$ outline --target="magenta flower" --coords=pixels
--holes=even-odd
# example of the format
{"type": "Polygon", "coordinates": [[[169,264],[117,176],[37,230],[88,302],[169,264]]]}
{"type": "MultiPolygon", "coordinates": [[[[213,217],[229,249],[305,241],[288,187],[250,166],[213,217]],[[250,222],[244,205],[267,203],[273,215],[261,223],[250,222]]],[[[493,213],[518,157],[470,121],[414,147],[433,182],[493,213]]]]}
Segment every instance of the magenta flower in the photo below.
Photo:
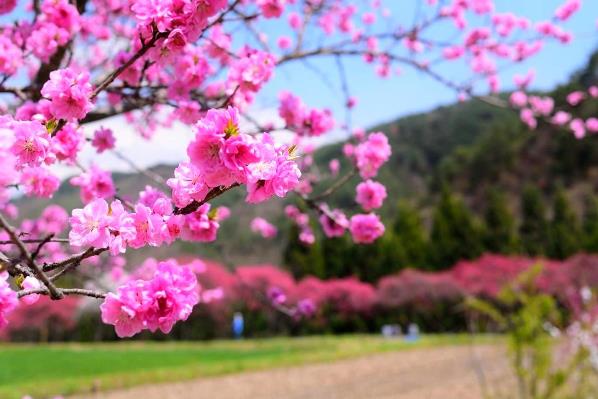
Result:
{"type": "Polygon", "coordinates": [[[8,272],[0,272],[0,330],[8,324],[6,316],[12,312],[16,308],[18,304],[18,300],[17,293],[10,288],[8,281],[9,276],[8,272]]]}
{"type": "Polygon", "coordinates": [[[368,212],[381,207],[387,195],[385,186],[377,182],[370,180],[368,180],[357,185],[356,189],[357,193],[356,198],[356,202],[361,205],[364,210],[368,212]]]}
{"type": "Polygon", "coordinates": [[[112,130],[107,128],[102,127],[94,132],[94,136],[92,142],[93,147],[96,148],[97,153],[101,153],[107,150],[113,149],[115,146],[115,139],[112,130]]]}
{"type": "Polygon", "coordinates": [[[84,118],[87,113],[91,110],[93,105],[90,99],[92,91],[92,87],[89,81],[89,72],[83,72],[78,73],[71,68],[57,70],[50,73],[50,80],[45,83],[41,91],[42,95],[51,101],[51,111],[55,118],[68,120],[84,118]]]}
{"type": "Polygon", "coordinates": [[[360,244],[369,244],[373,242],[378,238],[384,234],[385,228],[377,215],[371,213],[369,214],[358,214],[353,216],[350,221],[350,226],[349,228],[354,242],[360,244]]]}
{"type": "Polygon", "coordinates": [[[375,177],[379,168],[390,158],[391,150],[388,140],[384,134],[380,132],[371,133],[366,140],[355,147],[354,154],[356,161],[356,165],[359,170],[361,177],[365,179],[375,177]]]}
{"type": "Polygon", "coordinates": [[[153,331],[159,330],[165,333],[169,333],[177,321],[186,320],[199,300],[199,287],[196,277],[188,267],[183,267],[171,262],[160,262],[157,267],[153,276],[149,281],[139,280],[130,281],[118,288],[117,292],[109,294],[100,308],[103,323],[115,325],[115,331],[119,337],[130,337],[146,329],[153,331]]]}

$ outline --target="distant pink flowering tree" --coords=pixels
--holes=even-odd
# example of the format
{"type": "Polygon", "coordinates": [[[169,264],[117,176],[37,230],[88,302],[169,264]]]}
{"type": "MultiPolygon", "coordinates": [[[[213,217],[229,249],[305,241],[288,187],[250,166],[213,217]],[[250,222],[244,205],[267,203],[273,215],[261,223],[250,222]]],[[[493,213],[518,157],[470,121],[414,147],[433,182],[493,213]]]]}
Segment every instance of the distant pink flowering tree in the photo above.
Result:
{"type": "MultiPolygon", "coordinates": [[[[470,97],[517,110],[528,127],[536,127],[538,117],[569,128],[578,137],[598,130],[598,119],[582,120],[562,110],[555,110],[551,99],[525,93],[534,75],[515,77],[519,89],[506,102],[492,95],[500,89],[498,70],[536,55],[549,40],[567,44],[574,38],[563,25],[581,7],[581,0],[567,0],[545,21],[534,21],[496,8],[492,0],[425,0],[411,26],[399,25],[385,1],[307,0],[12,0],[0,2],[0,99],[0,328],[16,306],[33,302],[42,294],[56,301],[69,294],[102,298],[102,321],[114,325],[119,336],[129,336],[146,329],[168,332],[176,321],[186,319],[201,297],[193,272],[167,262],[158,264],[148,276],[125,280],[112,292],[101,289],[102,273],[92,272],[83,288],[63,288],[58,280],[66,274],[98,262],[98,256],[109,251],[112,277],[122,276],[122,262],[117,256],[131,249],[168,245],[175,241],[208,242],[216,241],[221,221],[230,215],[228,209],[212,207],[210,201],[230,190],[245,190],[245,200],[252,204],[293,195],[298,204],[286,207],[285,213],[299,228],[301,241],[307,245],[316,241],[310,218],[319,222],[326,237],[350,234],[356,243],[371,244],[385,232],[384,224],[375,212],[387,197],[385,187],[373,179],[392,153],[387,137],[381,132],[370,133],[351,127],[351,113],[360,103],[351,90],[351,78],[344,66],[346,58],[360,59],[382,79],[396,75],[400,67],[412,68],[456,92],[460,99],[470,97]],[[155,187],[146,187],[133,202],[119,197],[110,173],[100,164],[81,165],[81,151],[111,152],[134,165],[127,155],[118,152],[120,132],[102,128],[90,134],[84,125],[119,115],[138,130],[141,140],[151,140],[159,128],[182,122],[194,136],[187,144],[186,158],[166,181],[148,171],[140,170],[155,181],[155,187]],[[295,94],[284,90],[278,97],[278,118],[263,121],[253,118],[250,107],[281,66],[326,57],[333,59],[342,88],[339,99],[347,111],[342,124],[330,110],[311,107],[295,94]],[[69,182],[80,189],[81,206],[66,212],[57,206],[48,207],[37,220],[26,219],[14,227],[19,210],[14,206],[15,191],[31,197],[51,198],[59,185],[54,165],[75,165],[82,171],[69,182]],[[343,148],[347,172],[341,176],[341,160],[330,162],[330,175],[320,173],[314,165],[310,137],[325,135],[335,129],[344,129],[352,136],[343,148]],[[356,202],[365,212],[347,216],[345,211],[327,203],[333,193],[355,176],[365,180],[356,187],[356,202]],[[472,76],[461,83],[444,75],[438,64],[459,62],[472,76]],[[270,38],[262,32],[276,19],[281,33],[270,38]],[[434,26],[453,32],[435,40],[434,26]],[[276,139],[280,131],[292,133],[290,142],[276,139]],[[325,188],[320,180],[333,181],[325,188]]],[[[277,229],[264,219],[254,219],[251,230],[270,239],[277,229]]],[[[594,86],[587,92],[570,93],[567,100],[572,107],[598,94],[594,86]]],[[[273,302],[280,304],[282,296],[272,291],[273,302]]]]}

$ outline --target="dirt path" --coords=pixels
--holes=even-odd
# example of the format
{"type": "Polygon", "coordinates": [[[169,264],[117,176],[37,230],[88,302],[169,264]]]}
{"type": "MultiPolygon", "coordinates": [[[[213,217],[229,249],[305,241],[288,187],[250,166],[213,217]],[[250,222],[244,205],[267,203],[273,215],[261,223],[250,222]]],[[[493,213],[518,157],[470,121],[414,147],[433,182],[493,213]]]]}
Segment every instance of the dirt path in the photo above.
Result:
{"type": "Polygon", "coordinates": [[[480,346],[473,349],[466,346],[420,349],[382,354],[325,364],[316,364],[297,367],[247,373],[175,383],[143,386],[130,389],[86,396],[83,398],[104,399],[383,399],[478,399],[482,397],[476,364],[484,364],[484,374],[493,386],[504,385],[508,375],[506,359],[503,350],[495,346],[480,346]]]}

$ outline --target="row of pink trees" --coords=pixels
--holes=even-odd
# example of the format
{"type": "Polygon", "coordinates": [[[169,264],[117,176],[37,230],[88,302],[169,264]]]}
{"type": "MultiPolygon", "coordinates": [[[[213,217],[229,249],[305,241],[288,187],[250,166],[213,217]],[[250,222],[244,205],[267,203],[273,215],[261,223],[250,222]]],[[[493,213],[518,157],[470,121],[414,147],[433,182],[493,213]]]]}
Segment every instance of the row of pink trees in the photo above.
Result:
{"type": "MultiPolygon", "coordinates": [[[[476,260],[458,262],[452,269],[441,272],[426,272],[410,269],[382,278],[374,286],[352,277],[324,281],[311,276],[297,281],[287,272],[273,265],[240,266],[233,273],[215,262],[195,260],[167,261],[171,264],[184,266],[196,275],[200,286],[198,293],[201,301],[190,316],[189,325],[174,330],[175,337],[186,339],[230,336],[233,312],[240,311],[245,315],[248,335],[281,333],[338,332],[372,331],[387,322],[407,324],[415,321],[426,331],[458,331],[466,329],[463,301],[468,295],[496,302],[501,290],[524,273],[540,264],[543,269],[537,281],[539,291],[555,297],[572,320],[579,320],[584,310],[580,292],[598,286],[598,257],[591,255],[577,255],[565,261],[556,261],[486,254],[476,260]]],[[[4,330],[4,337],[21,340],[110,339],[112,335],[92,324],[97,319],[93,301],[84,301],[77,297],[68,297],[62,302],[43,297],[35,304],[22,307],[10,315],[8,328],[4,330]]],[[[159,262],[150,258],[137,268],[134,276],[127,276],[125,271],[111,276],[120,283],[139,278],[149,278],[154,275],[159,262]]]]}
{"type": "MultiPolygon", "coordinates": [[[[174,241],[211,242],[216,240],[220,222],[230,212],[210,207],[210,201],[232,189],[245,191],[248,204],[294,194],[300,208],[288,208],[287,215],[301,227],[302,241],[314,242],[307,220],[316,216],[328,237],[350,233],[356,243],[369,244],[382,235],[385,227],[375,211],[386,197],[384,187],[372,180],[392,152],[385,134],[352,130],[348,122],[339,126],[329,110],[313,108],[291,92],[280,93],[277,119],[262,121],[253,119],[250,107],[280,67],[324,57],[334,58],[343,89],[337,99],[345,105],[347,116],[358,103],[351,90],[351,76],[342,64],[345,58],[359,58],[382,78],[391,78],[399,66],[407,66],[454,90],[462,98],[473,97],[502,106],[510,106],[491,94],[499,90],[498,72],[506,66],[534,57],[548,40],[567,44],[574,38],[564,25],[581,6],[581,0],[568,0],[539,22],[496,8],[492,0],[425,0],[411,26],[399,25],[383,1],[303,0],[50,0],[10,1],[0,3],[0,14],[5,14],[0,30],[0,92],[4,101],[0,125],[0,225],[5,235],[0,260],[0,327],[6,324],[5,317],[19,305],[34,302],[39,294],[58,300],[73,294],[105,299],[101,307],[104,322],[115,325],[118,335],[131,335],[146,329],[168,332],[177,321],[186,319],[201,298],[192,271],[163,262],[151,276],[128,280],[109,293],[101,287],[101,276],[71,288],[60,283],[61,278],[82,266],[82,262],[109,252],[112,256],[143,247],[168,245],[174,241]],[[145,189],[133,203],[119,198],[109,172],[97,164],[83,165],[78,159],[84,147],[100,152],[117,150],[120,134],[103,128],[90,133],[84,124],[119,115],[139,130],[139,140],[152,140],[159,127],[170,126],[174,121],[185,124],[194,135],[187,146],[187,159],[178,165],[166,183],[152,175],[156,186],[145,189]],[[69,183],[80,188],[82,206],[70,211],[68,222],[57,208],[47,209],[42,217],[17,224],[16,194],[50,199],[59,186],[55,165],[73,165],[79,170],[69,183]],[[343,175],[326,188],[317,183],[322,176],[313,165],[313,148],[306,139],[331,132],[337,126],[352,134],[344,148],[343,175]],[[356,200],[364,211],[349,216],[326,200],[356,173],[365,181],[357,187],[356,200]],[[438,65],[457,62],[471,74],[464,82],[454,81],[443,74],[438,65]],[[281,34],[267,38],[262,27],[270,20],[279,20],[281,34]],[[453,33],[436,39],[432,29],[439,25],[453,33]],[[275,139],[278,131],[292,132],[291,143],[275,139]],[[55,223],[66,223],[69,237],[61,237],[55,223]]],[[[594,132],[596,121],[554,115],[549,99],[525,95],[531,76],[516,78],[521,91],[510,102],[521,110],[522,120],[532,127],[534,118],[544,117],[558,124],[568,124],[579,138],[583,129],[594,132]]],[[[572,92],[570,104],[595,94],[572,92]]],[[[331,164],[332,175],[338,172],[339,162],[331,164]]]]}

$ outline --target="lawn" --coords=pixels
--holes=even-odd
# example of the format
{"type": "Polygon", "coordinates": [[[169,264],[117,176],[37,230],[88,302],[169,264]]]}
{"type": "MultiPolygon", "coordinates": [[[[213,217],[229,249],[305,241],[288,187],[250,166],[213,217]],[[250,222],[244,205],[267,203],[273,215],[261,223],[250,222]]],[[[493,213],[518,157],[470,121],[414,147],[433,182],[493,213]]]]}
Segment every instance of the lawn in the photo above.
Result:
{"type": "MultiPolygon", "coordinates": [[[[236,372],[328,361],[374,353],[432,346],[464,344],[471,342],[471,338],[466,335],[449,335],[425,336],[416,343],[409,343],[402,340],[389,340],[374,336],[353,335],[339,337],[279,338],[261,340],[167,343],[156,343],[125,342],[105,344],[0,345],[0,399],[19,399],[26,393],[38,398],[50,397],[55,394],[69,394],[94,390],[116,388],[148,383],[171,381],[236,372]]],[[[478,338],[477,341],[495,341],[492,337],[478,338]]]]}

